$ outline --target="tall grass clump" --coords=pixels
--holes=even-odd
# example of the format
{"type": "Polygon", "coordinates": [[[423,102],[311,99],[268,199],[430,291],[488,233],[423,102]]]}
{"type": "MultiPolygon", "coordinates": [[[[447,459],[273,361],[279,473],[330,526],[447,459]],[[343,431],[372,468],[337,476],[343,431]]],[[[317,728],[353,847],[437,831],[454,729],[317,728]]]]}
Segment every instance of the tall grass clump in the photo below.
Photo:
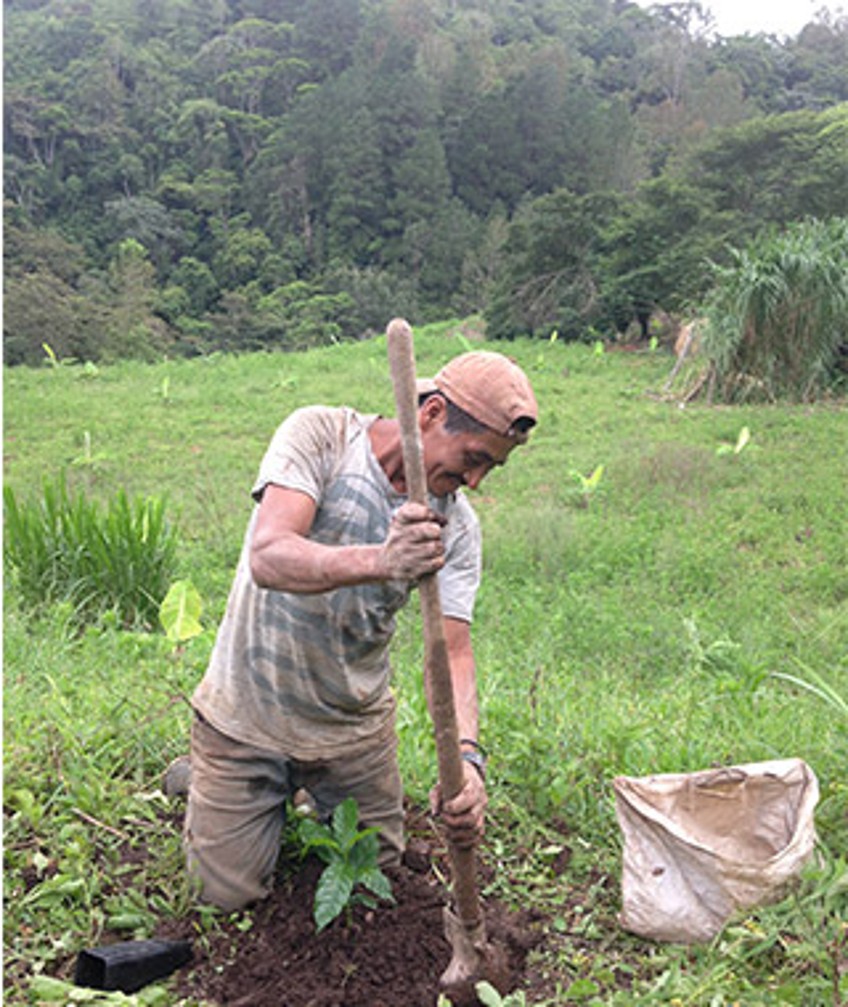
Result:
{"type": "Polygon", "coordinates": [[[175,531],[166,518],[164,500],[155,497],[131,498],[122,489],[103,507],[69,489],[63,477],[44,481],[40,500],[20,501],[11,486],[4,487],[5,536],[3,556],[24,605],[34,609],[58,601],[69,603],[79,623],[94,622],[103,611],[113,610],[123,625],[138,627],[155,625],[160,602],[167,590],[174,571],[177,542],[175,531]]]}
{"type": "Polygon", "coordinates": [[[812,402],[847,376],[840,368],[840,356],[848,345],[848,219],[837,218],[827,221],[809,220],[790,225],[783,234],[763,233],[745,250],[732,249],[732,265],[716,268],[716,285],[706,305],[708,325],[704,346],[712,362],[711,388],[715,397],[727,401],[787,399],[812,402]]]}

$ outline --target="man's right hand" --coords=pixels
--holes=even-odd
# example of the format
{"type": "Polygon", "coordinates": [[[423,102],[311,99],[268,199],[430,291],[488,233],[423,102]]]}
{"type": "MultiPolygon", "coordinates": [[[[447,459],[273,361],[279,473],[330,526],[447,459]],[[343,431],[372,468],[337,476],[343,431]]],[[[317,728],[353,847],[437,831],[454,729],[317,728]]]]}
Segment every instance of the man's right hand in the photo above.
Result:
{"type": "Polygon", "coordinates": [[[445,561],[441,530],[446,522],[443,517],[422,504],[409,502],[401,506],[392,518],[387,537],[383,545],[383,561],[387,579],[416,580],[441,569],[445,561]]]}

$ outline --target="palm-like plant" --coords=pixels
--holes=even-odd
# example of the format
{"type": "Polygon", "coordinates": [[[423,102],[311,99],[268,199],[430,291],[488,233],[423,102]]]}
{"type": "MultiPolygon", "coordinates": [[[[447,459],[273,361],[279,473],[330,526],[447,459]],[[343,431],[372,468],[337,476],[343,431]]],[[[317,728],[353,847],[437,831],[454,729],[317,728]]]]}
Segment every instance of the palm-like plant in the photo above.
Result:
{"type": "Polygon", "coordinates": [[[748,398],[813,400],[847,376],[840,369],[840,358],[848,346],[848,219],[836,218],[827,221],[809,220],[793,224],[782,233],[764,232],[745,250],[733,250],[733,263],[727,267],[716,267],[716,284],[706,306],[708,326],[703,345],[712,365],[712,393],[729,402],[748,398]]]}

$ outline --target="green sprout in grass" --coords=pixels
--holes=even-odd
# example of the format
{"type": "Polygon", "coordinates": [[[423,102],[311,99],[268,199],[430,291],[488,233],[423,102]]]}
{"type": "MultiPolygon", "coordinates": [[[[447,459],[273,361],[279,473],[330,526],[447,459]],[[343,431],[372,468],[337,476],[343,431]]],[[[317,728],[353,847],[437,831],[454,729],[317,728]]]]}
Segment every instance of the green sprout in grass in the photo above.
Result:
{"type": "Polygon", "coordinates": [[[190,580],[182,579],[171,584],[165,597],[160,605],[159,612],[160,622],[169,640],[178,646],[202,633],[203,628],[200,619],[202,608],[202,600],[200,594],[190,580]]]}
{"type": "Polygon", "coordinates": [[[58,367],[61,364],[57,355],[50,344],[46,342],[42,342],[42,348],[45,354],[45,360],[48,365],[54,368],[58,367]]]}
{"type": "Polygon", "coordinates": [[[572,469],[569,474],[579,482],[580,488],[580,500],[582,508],[588,507],[590,500],[597,490],[604,472],[604,465],[600,463],[592,472],[589,476],[585,476],[579,471],[572,469]]]}
{"type": "Polygon", "coordinates": [[[83,431],[82,440],[82,453],[71,460],[71,466],[85,468],[93,468],[99,465],[100,462],[107,459],[107,455],[102,452],[93,453],[92,446],[92,437],[90,431],[86,429],[83,431]]]}
{"type": "Polygon", "coordinates": [[[313,851],[326,864],[316,889],[313,914],[318,933],[344,911],[349,921],[353,906],[361,903],[372,909],[377,903],[372,895],[386,901],[394,901],[390,883],[377,864],[379,845],[377,828],[358,829],[358,803],[352,798],[347,798],[335,808],[331,822],[326,824],[305,816],[299,821],[297,831],[304,855],[313,851]]]}
{"type": "MultiPolygon", "coordinates": [[[[491,984],[484,980],[475,983],[474,988],[479,1002],[485,1007],[533,1007],[527,999],[524,991],[519,990],[503,995],[491,984]]],[[[452,1002],[445,994],[440,994],[437,1003],[437,1007],[454,1007],[452,1002]]]]}
{"type": "Polygon", "coordinates": [[[749,427],[743,426],[740,431],[735,444],[723,443],[716,449],[716,454],[720,455],[732,453],[736,455],[740,454],[749,442],[751,436],[749,427]]]}

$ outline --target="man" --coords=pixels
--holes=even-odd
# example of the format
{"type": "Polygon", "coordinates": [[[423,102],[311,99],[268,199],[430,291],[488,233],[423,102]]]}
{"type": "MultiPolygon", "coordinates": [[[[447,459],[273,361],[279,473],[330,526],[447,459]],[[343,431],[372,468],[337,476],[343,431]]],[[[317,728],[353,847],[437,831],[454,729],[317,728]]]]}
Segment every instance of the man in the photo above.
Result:
{"type": "MultiPolygon", "coordinates": [[[[398,770],[394,696],[390,688],[389,648],[396,616],[420,577],[437,571],[465,773],[463,790],[439,809],[453,842],[469,847],[481,838],[486,797],[482,752],[477,742],[478,710],[470,626],[481,566],[479,524],[460,487],[475,489],[494,466],[501,465],[537,421],[537,405],[530,383],[519,367],[501,354],[482,351],[463,354],[447,364],[431,381],[421,381],[418,416],[430,507],[407,501],[399,422],[346,408],[308,407],[295,411],[277,430],[262,462],[252,496],[256,501],[226,610],[206,674],[194,693],[190,783],[185,828],[186,859],[205,899],[231,912],[271,892],[285,804],[299,788],[308,791],[322,817],[347,796],[356,798],[362,825],[379,827],[383,867],[399,861],[403,848],[402,787],[398,770]]],[[[436,786],[434,804],[443,804],[436,786]]]]}

